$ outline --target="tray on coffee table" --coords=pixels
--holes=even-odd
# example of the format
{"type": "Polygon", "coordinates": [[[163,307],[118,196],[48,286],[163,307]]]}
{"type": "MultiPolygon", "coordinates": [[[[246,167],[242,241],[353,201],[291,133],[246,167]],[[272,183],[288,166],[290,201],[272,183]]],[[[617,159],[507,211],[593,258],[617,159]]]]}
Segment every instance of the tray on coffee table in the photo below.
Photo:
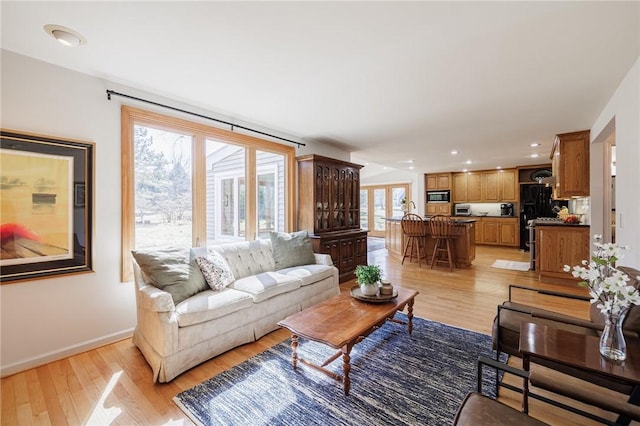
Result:
{"type": "Polygon", "coordinates": [[[361,291],[359,286],[356,286],[351,289],[351,296],[359,300],[375,303],[381,303],[390,301],[398,296],[398,291],[395,289],[393,289],[393,293],[390,295],[382,295],[376,294],[378,295],[370,296],[364,295],[361,291]]]}

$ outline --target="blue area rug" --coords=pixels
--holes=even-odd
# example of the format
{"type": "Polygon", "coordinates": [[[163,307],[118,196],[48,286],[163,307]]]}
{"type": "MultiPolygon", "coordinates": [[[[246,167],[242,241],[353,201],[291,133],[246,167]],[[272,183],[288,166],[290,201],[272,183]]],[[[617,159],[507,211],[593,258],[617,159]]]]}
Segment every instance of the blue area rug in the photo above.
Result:
{"type": "MultiPolygon", "coordinates": [[[[465,395],[476,388],[476,362],[479,355],[494,357],[489,336],[414,317],[413,335],[408,335],[406,326],[389,322],[355,346],[351,353],[351,389],[349,397],[344,395],[342,384],[303,365],[296,370],[292,369],[290,341],[286,341],[176,396],[173,401],[195,422],[202,425],[417,425],[437,425],[450,424],[465,395]]],[[[299,357],[320,364],[336,351],[326,346],[300,338],[298,351],[299,357]]],[[[483,393],[490,394],[494,390],[495,374],[487,368],[483,383],[483,393]]],[[[337,374],[342,374],[342,361],[341,357],[328,367],[337,374]]],[[[406,321],[406,315],[400,313],[396,317],[406,321]]]]}

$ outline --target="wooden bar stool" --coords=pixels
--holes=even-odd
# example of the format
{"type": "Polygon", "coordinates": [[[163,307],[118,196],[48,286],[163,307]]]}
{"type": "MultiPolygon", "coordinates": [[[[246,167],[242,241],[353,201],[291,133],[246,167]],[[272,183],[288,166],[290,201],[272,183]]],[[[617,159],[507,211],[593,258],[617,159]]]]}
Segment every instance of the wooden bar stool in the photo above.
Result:
{"type": "Polygon", "coordinates": [[[453,271],[455,264],[454,241],[458,235],[456,229],[455,222],[451,217],[442,215],[435,215],[430,218],[429,225],[431,237],[436,240],[431,260],[431,268],[433,269],[434,265],[438,263],[448,264],[450,271],[453,271]]]}
{"type": "Polygon", "coordinates": [[[418,261],[419,267],[421,267],[421,259],[424,258],[426,263],[428,263],[427,258],[426,248],[427,226],[424,220],[418,215],[409,213],[404,215],[401,221],[402,230],[407,239],[401,264],[404,264],[405,257],[409,256],[411,262],[415,250],[418,261]]]}

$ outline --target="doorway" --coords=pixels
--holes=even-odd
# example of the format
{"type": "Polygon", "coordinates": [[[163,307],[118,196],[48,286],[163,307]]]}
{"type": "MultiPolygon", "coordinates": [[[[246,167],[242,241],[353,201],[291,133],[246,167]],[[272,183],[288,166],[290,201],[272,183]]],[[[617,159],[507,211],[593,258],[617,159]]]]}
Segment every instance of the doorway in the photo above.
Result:
{"type": "Polygon", "coordinates": [[[604,241],[608,241],[612,243],[616,243],[616,207],[615,202],[616,198],[615,193],[616,187],[615,183],[616,175],[616,156],[615,131],[605,141],[605,182],[604,186],[605,192],[604,201],[604,221],[605,225],[604,234],[604,241]]]}
{"type": "Polygon", "coordinates": [[[392,184],[388,185],[379,185],[361,186],[360,192],[361,208],[361,226],[369,230],[369,237],[385,237],[385,218],[394,217],[401,218],[404,214],[402,200],[409,198],[410,192],[410,184],[392,184]]]}

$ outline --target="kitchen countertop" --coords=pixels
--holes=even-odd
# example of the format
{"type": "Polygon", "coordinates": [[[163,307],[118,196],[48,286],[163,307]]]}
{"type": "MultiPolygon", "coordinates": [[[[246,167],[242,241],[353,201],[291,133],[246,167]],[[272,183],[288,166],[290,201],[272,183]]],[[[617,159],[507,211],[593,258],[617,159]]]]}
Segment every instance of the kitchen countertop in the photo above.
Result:
{"type": "Polygon", "coordinates": [[[579,227],[590,227],[590,225],[586,224],[573,224],[561,222],[545,221],[537,221],[535,224],[536,227],[541,226],[558,226],[579,227]]]}
{"type": "Polygon", "coordinates": [[[517,216],[512,216],[494,215],[471,215],[467,216],[453,216],[451,217],[458,218],[470,218],[468,217],[476,218],[480,218],[484,217],[489,218],[517,218],[517,216]]]}
{"type": "MultiPolygon", "coordinates": [[[[458,219],[460,218],[451,217],[454,218],[456,224],[462,224],[473,223],[477,221],[474,219],[466,219],[467,218],[465,215],[465,219],[458,219]]],[[[397,216],[395,217],[389,217],[383,218],[386,220],[391,221],[395,221],[400,222],[402,218],[401,216],[397,216]]],[[[428,217],[421,218],[425,221],[429,221],[431,219],[428,217]]]]}

